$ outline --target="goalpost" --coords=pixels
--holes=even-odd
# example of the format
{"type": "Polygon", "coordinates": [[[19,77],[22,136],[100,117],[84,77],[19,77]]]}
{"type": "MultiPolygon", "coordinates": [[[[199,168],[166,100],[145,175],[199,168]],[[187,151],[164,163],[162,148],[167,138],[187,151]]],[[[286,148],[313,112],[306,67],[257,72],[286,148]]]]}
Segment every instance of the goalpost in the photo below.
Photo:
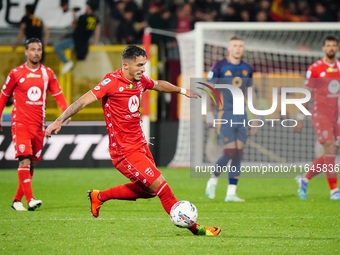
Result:
{"type": "MultiPolygon", "coordinates": [[[[226,56],[226,48],[231,37],[237,36],[243,39],[245,43],[245,51],[243,59],[254,67],[253,86],[257,94],[258,105],[256,109],[269,109],[271,105],[273,88],[294,87],[303,87],[303,78],[308,66],[324,56],[321,49],[323,38],[330,33],[340,39],[340,23],[277,23],[271,22],[261,23],[207,22],[196,22],[194,31],[187,33],[177,34],[177,38],[180,52],[182,87],[196,89],[198,80],[203,81],[211,66],[226,56]]],[[[301,162],[311,162],[314,157],[314,145],[316,140],[310,118],[306,118],[304,127],[301,134],[296,134],[292,128],[286,128],[278,125],[273,128],[268,125],[261,127],[255,136],[248,136],[247,144],[244,149],[243,162],[248,163],[253,162],[257,163],[266,162],[282,163],[301,162]]],[[[196,165],[212,164],[221,153],[221,149],[217,142],[213,130],[208,127],[201,115],[200,102],[181,97],[180,119],[176,153],[169,165],[171,167],[189,167],[194,161],[196,165]]],[[[287,107],[287,116],[280,116],[280,109],[269,116],[262,116],[262,120],[271,119],[294,119],[299,110],[292,106],[287,107]]],[[[302,96],[295,93],[289,96],[294,99],[302,96]]],[[[252,116],[248,113],[248,118],[252,116]]]]}

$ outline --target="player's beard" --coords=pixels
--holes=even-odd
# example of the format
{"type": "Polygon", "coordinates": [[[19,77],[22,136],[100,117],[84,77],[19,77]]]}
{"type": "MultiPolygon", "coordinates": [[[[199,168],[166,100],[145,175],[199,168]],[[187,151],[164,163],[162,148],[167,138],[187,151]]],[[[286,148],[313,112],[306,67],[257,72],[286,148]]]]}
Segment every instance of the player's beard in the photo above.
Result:
{"type": "Polygon", "coordinates": [[[336,54],[333,50],[332,52],[330,52],[326,54],[329,59],[334,59],[336,54]]]}
{"type": "Polygon", "coordinates": [[[41,59],[42,56],[40,55],[35,55],[35,56],[30,58],[29,61],[34,65],[36,65],[40,63],[41,59]]]}
{"type": "Polygon", "coordinates": [[[41,57],[36,57],[38,58],[32,58],[28,60],[34,65],[36,65],[40,63],[41,57]]]}

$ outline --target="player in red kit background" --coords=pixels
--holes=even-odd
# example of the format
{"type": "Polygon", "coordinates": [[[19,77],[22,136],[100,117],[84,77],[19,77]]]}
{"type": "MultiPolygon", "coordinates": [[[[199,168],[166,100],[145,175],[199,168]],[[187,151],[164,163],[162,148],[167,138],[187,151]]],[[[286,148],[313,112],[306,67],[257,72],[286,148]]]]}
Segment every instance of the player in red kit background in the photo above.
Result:
{"type": "MultiPolygon", "coordinates": [[[[299,185],[298,194],[301,199],[307,199],[307,187],[311,178],[321,172],[325,172],[330,188],[330,200],[340,200],[340,194],[337,185],[337,172],[335,168],[335,160],[337,149],[339,145],[340,138],[338,118],[339,114],[340,73],[340,62],[334,58],[339,48],[338,41],[334,36],[326,36],[322,49],[325,53],[325,57],[319,60],[310,66],[307,71],[305,84],[307,88],[311,89],[313,95],[312,118],[312,123],[319,142],[324,147],[324,154],[318,158],[314,160],[313,164],[307,173],[298,176],[297,179],[299,185]]],[[[296,131],[300,131],[303,125],[303,120],[299,119],[296,127],[296,131]]]]}
{"type": "MultiPolygon", "coordinates": [[[[34,172],[35,162],[41,160],[45,130],[45,114],[48,90],[63,111],[67,109],[67,103],[54,73],[51,69],[40,64],[42,53],[42,44],[40,40],[36,38],[31,38],[26,41],[26,47],[25,54],[27,58],[26,63],[11,70],[1,91],[0,98],[0,120],[4,108],[8,99],[13,95],[12,126],[12,138],[15,148],[15,156],[19,161],[18,174],[19,182],[16,194],[12,203],[12,209],[19,211],[27,211],[21,202],[23,196],[25,196],[28,206],[28,210],[34,210],[42,205],[42,200],[35,200],[32,191],[31,180],[34,172]]],[[[0,123],[0,131],[2,131],[2,127],[0,123]]]]}
{"type": "MultiPolygon", "coordinates": [[[[91,210],[94,217],[98,217],[99,210],[103,202],[111,199],[128,200],[135,200],[139,198],[150,198],[158,196],[166,212],[169,214],[172,206],[178,201],[172,192],[169,186],[155,165],[154,160],[148,146],[142,130],[142,124],[140,116],[140,105],[142,93],[146,90],[151,89],[161,92],[174,93],[180,93],[190,98],[196,98],[201,96],[193,90],[180,88],[162,80],[155,81],[142,74],[145,72],[146,56],[145,50],[137,46],[127,46],[122,54],[122,68],[106,75],[102,81],[95,87],[84,95],[70,106],[60,117],[46,129],[46,136],[51,136],[52,132],[56,134],[60,131],[63,122],[89,104],[101,99],[107,128],[109,136],[109,150],[113,164],[120,172],[130,179],[131,183],[116,186],[103,191],[95,190],[91,190],[87,193],[91,201],[91,210]]],[[[215,227],[205,227],[195,224],[188,229],[195,235],[211,235],[215,236],[219,234],[222,229],[215,227]]]]}

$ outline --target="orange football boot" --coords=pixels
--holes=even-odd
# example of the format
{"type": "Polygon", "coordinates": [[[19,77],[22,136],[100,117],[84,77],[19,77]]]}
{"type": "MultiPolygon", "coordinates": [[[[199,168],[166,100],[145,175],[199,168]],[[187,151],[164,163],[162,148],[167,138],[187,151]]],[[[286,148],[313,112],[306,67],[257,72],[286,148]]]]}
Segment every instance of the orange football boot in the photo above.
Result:
{"type": "Polygon", "coordinates": [[[90,207],[92,215],[96,218],[99,216],[99,210],[103,202],[98,199],[98,196],[100,191],[98,190],[88,190],[88,197],[90,201],[90,207]]]}

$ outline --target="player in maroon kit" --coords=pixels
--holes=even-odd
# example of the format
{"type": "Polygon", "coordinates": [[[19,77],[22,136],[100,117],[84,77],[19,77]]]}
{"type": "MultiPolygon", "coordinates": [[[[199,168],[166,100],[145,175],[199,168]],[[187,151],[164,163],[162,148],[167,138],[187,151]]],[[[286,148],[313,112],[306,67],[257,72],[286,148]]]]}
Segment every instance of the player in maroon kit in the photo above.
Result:
{"type": "MultiPolygon", "coordinates": [[[[91,210],[94,217],[98,217],[99,210],[103,202],[111,199],[128,200],[135,200],[139,198],[150,198],[158,196],[166,212],[169,214],[171,207],[178,201],[175,197],[161,173],[156,167],[142,130],[142,125],[139,108],[142,94],[146,89],[152,89],[160,92],[175,93],[179,93],[191,98],[197,98],[201,96],[193,90],[180,88],[162,80],[154,81],[142,74],[145,72],[146,56],[146,51],[137,46],[127,46],[122,54],[122,68],[106,75],[102,81],[95,87],[84,95],[70,106],[60,117],[46,129],[46,136],[51,136],[52,132],[56,134],[60,131],[62,123],[67,119],[82,109],[87,105],[101,99],[107,128],[109,136],[109,150],[113,164],[120,172],[130,179],[132,183],[123,184],[103,191],[95,190],[91,190],[87,193],[91,201],[91,210]]],[[[221,229],[217,227],[205,227],[195,224],[188,229],[195,235],[211,235],[215,236],[219,234],[221,229]]]]}
{"type": "MultiPolygon", "coordinates": [[[[40,40],[36,38],[31,38],[26,41],[26,47],[25,54],[27,58],[26,63],[11,70],[1,91],[0,98],[0,120],[4,108],[8,99],[13,95],[13,101],[14,105],[12,113],[12,138],[15,148],[15,156],[19,161],[18,173],[19,183],[12,205],[13,209],[19,211],[27,211],[21,202],[23,196],[25,195],[28,206],[28,210],[34,210],[42,205],[42,201],[34,199],[32,191],[31,180],[34,172],[35,162],[41,160],[45,130],[45,114],[48,90],[63,111],[67,109],[67,103],[54,73],[51,69],[40,64],[42,53],[42,44],[40,40]]],[[[0,123],[0,131],[2,131],[2,127],[0,123]]]]}
{"type": "MultiPolygon", "coordinates": [[[[319,143],[324,147],[324,154],[318,158],[314,160],[313,164],[307,173],[297,176],[297,180],[299,185],[298,194],[301,199],[307,199],[307,186],[311,178],[321,172],[325,172],[330,188],[330,200],[340,200],[340,194],[337,185],[337,174],[335,160],[337,149],[339,145],[340,138],[338,118],[339,114],[340,73],[340,62],[334,58],[339,48],[338,41],[334,36],[326,36],[322,49],[325,53],[325,57],[319,60],[310,66],[307,71],[305,85],[313,92],[312,121],[313,127],[316,133],[319,143]]],[[[300,131],[303,125],[303,120],[299,119],[296,127],[296,131],[300,131]]]]}

